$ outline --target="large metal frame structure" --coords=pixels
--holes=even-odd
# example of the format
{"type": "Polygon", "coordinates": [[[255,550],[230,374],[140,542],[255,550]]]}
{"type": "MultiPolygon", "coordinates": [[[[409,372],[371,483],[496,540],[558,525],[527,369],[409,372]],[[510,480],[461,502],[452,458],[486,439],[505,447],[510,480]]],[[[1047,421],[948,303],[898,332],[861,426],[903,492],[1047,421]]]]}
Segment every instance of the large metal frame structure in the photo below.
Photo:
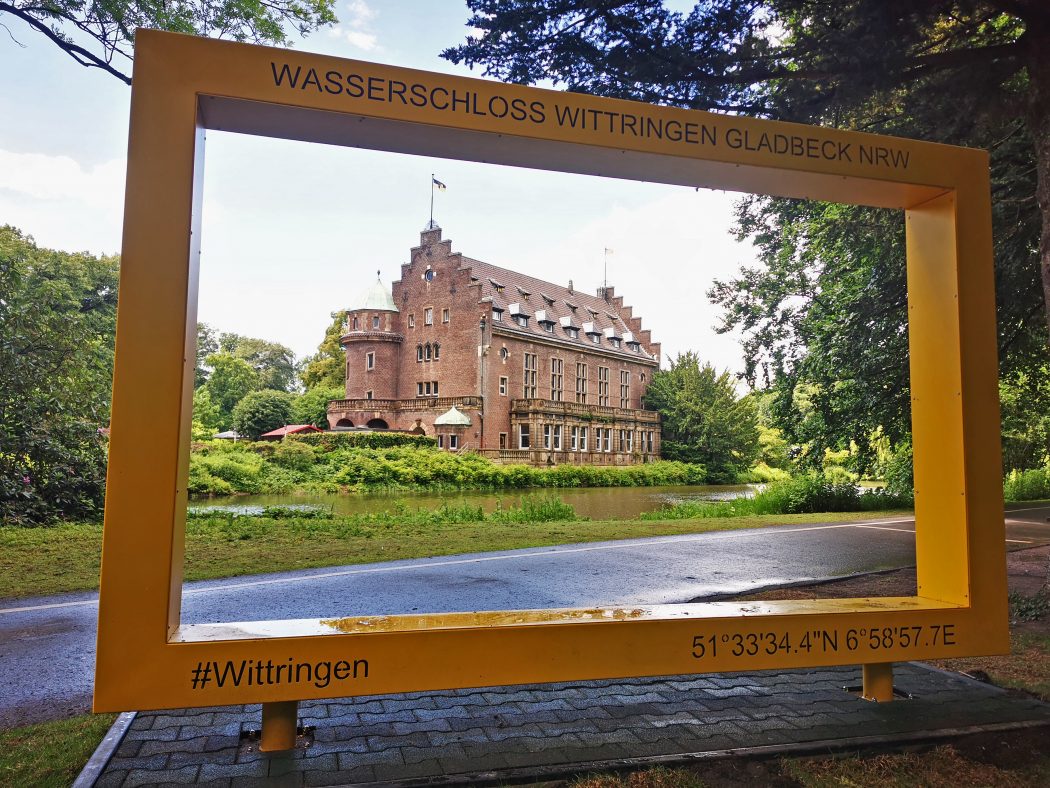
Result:
{"type": "Polygon", "coordinates": [[[144,30],[138,32],[133,84],[109,472],[105,518],[95,694],[96,711],[263,702],[271,720],[289,720],[299,699],[534,682],[844,664],[864,664],[869,693],[887,699],[892,661],[1000,653],[1008,650],[988,154],[931,143],[563,93],[303,53],[144,30]],[[915,466],[918,593],[913,597],[510,611],[184,625],[180,621],[185,511],[193,381],[203,165],[207,129],[567,172],[903,209],[907,231],[909,330],[915,466]]]}

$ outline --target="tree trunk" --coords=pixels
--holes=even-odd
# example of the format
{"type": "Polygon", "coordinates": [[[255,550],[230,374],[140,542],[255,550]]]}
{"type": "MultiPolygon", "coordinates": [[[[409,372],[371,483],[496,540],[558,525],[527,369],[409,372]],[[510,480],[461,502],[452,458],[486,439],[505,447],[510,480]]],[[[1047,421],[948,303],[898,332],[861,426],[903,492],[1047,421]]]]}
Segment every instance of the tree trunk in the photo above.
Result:
{"type": "Polygon", "coordinates": [[[1025,35],[1028,42],[1029,99],[1028,106],[1028,126],[1034,144],[1037,172],[1037,200],[1042,220],[1039,249],[1040,268],[1044,299],[1044,315],[1047,322],[1048,338],[1050,342],[1050,24],[1033,22],[1025,35]]]}

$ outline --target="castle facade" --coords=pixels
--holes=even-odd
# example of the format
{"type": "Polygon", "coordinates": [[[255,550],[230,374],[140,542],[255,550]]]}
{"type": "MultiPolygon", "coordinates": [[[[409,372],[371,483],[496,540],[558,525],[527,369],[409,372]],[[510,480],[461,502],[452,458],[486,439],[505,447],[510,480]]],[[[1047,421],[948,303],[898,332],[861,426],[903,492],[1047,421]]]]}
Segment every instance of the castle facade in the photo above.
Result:
{"type": "Polygon", "coordinates": [[[348,313],[341,340],[346,356],[346,398],[329,403],[328,418],[331,429],[360,427],[400,429],[436,436],[441,448],[452,451],[472,450],[501,461],[537,464],[632,464],[660,458],[659,414],[641,408],[641,400],[653,373],[659,369],[660,347],[610,286],[593,295],[544,281],[454,253],[439,227],[430,223],[389,291],[378,281],[348,313]]]}

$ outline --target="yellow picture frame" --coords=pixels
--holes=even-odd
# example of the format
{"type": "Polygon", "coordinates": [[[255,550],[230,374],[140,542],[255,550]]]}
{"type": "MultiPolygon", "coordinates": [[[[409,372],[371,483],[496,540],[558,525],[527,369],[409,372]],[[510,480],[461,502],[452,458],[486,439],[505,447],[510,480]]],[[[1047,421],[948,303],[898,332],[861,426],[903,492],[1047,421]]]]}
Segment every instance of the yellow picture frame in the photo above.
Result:
{"type": "Polygon", "coordinates": [[[264,702],[508,684],[843,664],[881,665],[904,660],[1005,653],[1008,648],[989,172],[987,152],[930,143],[558,92],[298,52],[143,30],[136,41],[100,601],[94,709],[108,711],[264,702]],[[903,209],[907,224],[908,302],[915,467],[918,594],[912,597],[514,611],[182,625],[180,611],[195,345],[203,154],[207,129],[576,173],[903,209]]]}

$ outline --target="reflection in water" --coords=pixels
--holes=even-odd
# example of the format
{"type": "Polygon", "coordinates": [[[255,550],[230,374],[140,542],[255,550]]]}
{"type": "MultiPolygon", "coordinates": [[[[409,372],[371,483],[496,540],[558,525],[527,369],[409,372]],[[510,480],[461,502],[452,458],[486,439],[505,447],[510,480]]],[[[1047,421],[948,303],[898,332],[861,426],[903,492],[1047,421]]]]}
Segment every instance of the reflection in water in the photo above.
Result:
{"type": "Polygon", "coordinates": [[[676,486],[644,487],[505,490],[496,492],[468,491],[453,491],[441,493],[374,493],[339,495],[254,495],[195,501],[191,504],[201,508],[226,505],[264,506],[310,504],[330,508],[338,515],[376,512],[392,509],[397,501],[403,501],[411,508],[435,509],[446,503],[465,503],[483,507],[488,513],[500,506],[506,507],[517,505],[525,495],[554,494],[574,508],[579,516],[595,520],[632,518],[665,505],[694,500],[726,500],[751,494],[754,488],[748,485],[699,486],[676,486]]]}

